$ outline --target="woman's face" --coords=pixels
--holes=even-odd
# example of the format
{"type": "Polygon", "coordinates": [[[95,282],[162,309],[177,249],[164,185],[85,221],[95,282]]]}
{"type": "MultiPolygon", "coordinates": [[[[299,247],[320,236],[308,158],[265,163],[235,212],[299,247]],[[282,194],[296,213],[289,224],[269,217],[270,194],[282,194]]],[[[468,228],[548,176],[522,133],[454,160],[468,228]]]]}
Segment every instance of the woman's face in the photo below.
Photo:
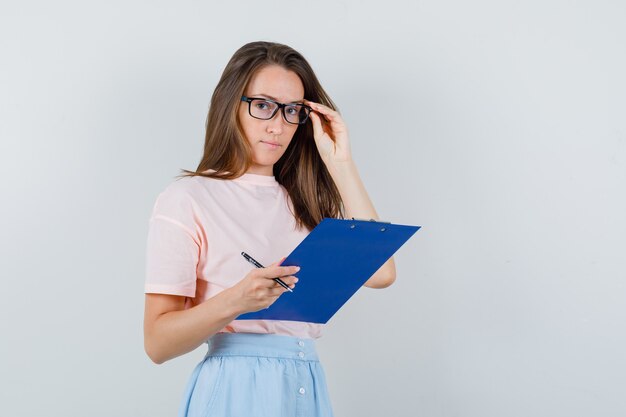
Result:
{"type": "MultiPolygon", "coordinates": [[[[267,175],[273,175],[273,165],[282,157],[299,125],[286,122],[280,109],[272,119],[264,120],[253,118],[248,111],[249,104],[241,100],[238,111],[238,116],[240,124],[253,152],[253,163],[247,172],[252,174],[267,175]]],[[[276,65],[271,65],[258,70],[251,79],[243,95],[249,97],[259,97],[271,99],[281,103],[302,102],[304,95],[304,86],[296,73],[276,65]]]]}

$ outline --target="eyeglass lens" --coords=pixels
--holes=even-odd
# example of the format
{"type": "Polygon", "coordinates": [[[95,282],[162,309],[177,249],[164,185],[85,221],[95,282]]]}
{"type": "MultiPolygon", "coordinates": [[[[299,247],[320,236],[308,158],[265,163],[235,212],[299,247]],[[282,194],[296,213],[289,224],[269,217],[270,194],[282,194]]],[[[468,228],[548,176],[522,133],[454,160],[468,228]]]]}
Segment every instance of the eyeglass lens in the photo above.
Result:
{"type": "MultiPolygon", "coordinates": [[[[277,110],[278,106],[276,103],[260,99],[253,99],[250,103],[250,112],[253,117],[266,120],[272,118],[277,110]]],[[[304,123],[308,117],[309,109],[301,104],[289,104],[284,107],[284,116],[289,123],[298,124],[304,123]]]]}

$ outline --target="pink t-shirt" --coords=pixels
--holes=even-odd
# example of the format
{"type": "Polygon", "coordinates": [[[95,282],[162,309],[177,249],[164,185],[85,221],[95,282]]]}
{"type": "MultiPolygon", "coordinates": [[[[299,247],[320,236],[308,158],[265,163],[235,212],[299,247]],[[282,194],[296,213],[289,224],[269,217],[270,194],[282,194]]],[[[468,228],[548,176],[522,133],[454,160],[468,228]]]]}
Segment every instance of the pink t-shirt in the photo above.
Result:
{"type": "MultiPolygon", "coordinates": [[[[165,188],[157,197],[150,220],[146,249],[146,270],[145,293],[158,293],[186,296],[185,308],[193,307],[239,282],[254,267],[240,255],[245,251],[266,267],[288,255],[306,236],[309,232],[306,228],[296,229],[295,219],[289,208],[291,204],[286,190],[271,176],[245,174],[234,180],[221,180],[197,176],[178,179],[165,188]]],[[[272,320],[234,320],[219,332],[272,333],[315,339],[321,336],[322,324],[272,320]]]]}

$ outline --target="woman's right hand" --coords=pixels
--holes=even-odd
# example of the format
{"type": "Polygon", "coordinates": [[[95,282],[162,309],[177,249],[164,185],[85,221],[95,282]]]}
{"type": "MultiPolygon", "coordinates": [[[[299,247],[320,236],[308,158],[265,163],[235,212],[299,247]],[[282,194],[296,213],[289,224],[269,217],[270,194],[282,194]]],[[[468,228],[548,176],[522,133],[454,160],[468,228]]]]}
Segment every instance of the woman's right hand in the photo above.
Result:
{"type": "Polygon", "coordinates": [[[228,290],[232,294],[242,313],[255,312],[269,307],[287,290],[273,280],[279,278],[292,289],[294,288],[298,278],[292,275],[298,272],[301,268],[294,266],[279,266],[284,259],[264,268],[257,268],[253,269],[239,282],[228,290]]]}

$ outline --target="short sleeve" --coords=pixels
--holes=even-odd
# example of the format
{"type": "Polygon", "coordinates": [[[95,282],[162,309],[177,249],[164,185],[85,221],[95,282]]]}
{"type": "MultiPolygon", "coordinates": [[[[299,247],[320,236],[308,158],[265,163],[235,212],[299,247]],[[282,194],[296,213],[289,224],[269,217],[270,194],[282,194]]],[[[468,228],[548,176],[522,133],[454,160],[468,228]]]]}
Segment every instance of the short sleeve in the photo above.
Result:
{"type": "Polygon", "coordinates": [[[146,245],[146,264],[145,293],[160,293],[194,297],[196,290],[197,269],[200,253],[200,241],[197,236],[194,213],[195,205],[191,196],[180,190],[170,187],[157,197],[149,222],[149,227],[146,245]]]}

